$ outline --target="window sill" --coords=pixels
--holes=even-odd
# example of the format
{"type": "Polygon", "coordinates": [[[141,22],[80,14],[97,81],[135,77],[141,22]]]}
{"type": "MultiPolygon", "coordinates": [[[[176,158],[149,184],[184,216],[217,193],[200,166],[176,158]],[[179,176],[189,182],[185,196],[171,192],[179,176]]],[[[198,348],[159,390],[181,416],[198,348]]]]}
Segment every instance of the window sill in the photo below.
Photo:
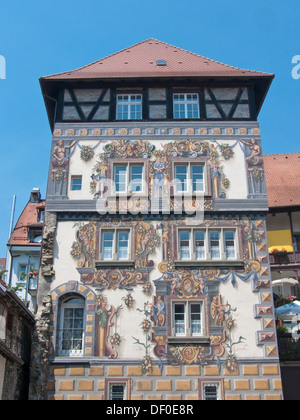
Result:
{"type": "Polygon", "coordinates": [[[175,266],[182,267],[202,266],[209,267],[213,266],[214,267],[224,267],[244,267],[244,262],[241,260],[184,260],[175,260],[175,266]]]}
{"type": "Polygon", "coordinates": [[[168,336],[168,343],[171,344],[186,344],[190,343],[197,344],[197,343],[202,344],[210,344],[210,337],[206,336],[197,337],[193,336],[168,336]]]}
{"type": "Polygon", "coordinates": [[[135,261],[131,260],[121,260],[123,261],[117,260],[106,261],[100,260],[102,261],[96,261],[95,263],[95,267],[134,267],[135,265],[135,261]]]}

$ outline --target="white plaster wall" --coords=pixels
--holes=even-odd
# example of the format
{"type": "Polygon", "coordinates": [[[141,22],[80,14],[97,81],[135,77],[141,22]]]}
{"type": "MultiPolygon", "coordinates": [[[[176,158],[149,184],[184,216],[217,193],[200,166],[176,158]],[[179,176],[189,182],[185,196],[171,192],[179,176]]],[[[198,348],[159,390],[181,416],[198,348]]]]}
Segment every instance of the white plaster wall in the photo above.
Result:
{"type": "Polygon", "coordinates": [[[264,351],[263,346],[256,346],[256,332],[263,329],[262,326],[262,322],[260,318],[255,319],[254,314],[255,304],[259,304],[259,293],[252,293],[252,279],[247,282],[237,279],[235,289],[231,283],[230,279],[225,283],[220,283],[219,292],[222,297],[223,304],[229,303],[236,311],[231,313],[232,318],[235,322],[235,327],[231,330],[232,332],[233,342],[238,341],[241,335],[244,339],[242,343],[233,347],[233,351],[236,356],[240,358],[255,358],[264,357],[264,351]]]}

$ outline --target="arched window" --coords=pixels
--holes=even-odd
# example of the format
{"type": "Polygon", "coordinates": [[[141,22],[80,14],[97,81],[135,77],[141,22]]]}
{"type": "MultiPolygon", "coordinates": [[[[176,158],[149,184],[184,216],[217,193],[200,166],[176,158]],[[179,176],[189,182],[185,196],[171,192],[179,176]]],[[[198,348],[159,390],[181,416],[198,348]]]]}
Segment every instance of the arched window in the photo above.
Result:
{"type": "Polygon", "coordinates": [[[85,300],[79,296],[72,296],[62,301],[61,306],[58,336],[58,356],[83,356],[84,336],[84,322],[85,300]]]}

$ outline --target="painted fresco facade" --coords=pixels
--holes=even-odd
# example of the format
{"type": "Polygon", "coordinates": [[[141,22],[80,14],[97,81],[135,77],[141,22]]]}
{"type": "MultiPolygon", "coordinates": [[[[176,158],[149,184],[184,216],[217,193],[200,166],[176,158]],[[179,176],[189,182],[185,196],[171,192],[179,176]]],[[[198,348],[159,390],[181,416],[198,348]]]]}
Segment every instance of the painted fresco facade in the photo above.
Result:
{"type": "Polygon", "coordinates": [[[140,87],[149,100],[147,119],[132,121],[110,120],[112,89],[62,90],[57,120],[54,125],[47,194],[45,223],[49,222],[53,242],[52,253],[47,251],[46,261],[42,258],[39,302],[46,294],[51,296],[50,369],[46,396],[50,399],[111,399],[115,392],[121,392],[124,399],[207,399],[209,392],[217,399],[281,399],[281,387],[265,219],[267,202],[259,124],[254,119],[248,103],[249,88],[203,88],[203,102],[208,120],[175,120],[168,115],[167,89],[154,86],[148,89],[140,87]],[[201,194],[196,195],[193,186],[183,200],[173,179],[181,176],[178,168],[202,174],[192,179],[201,184],[201,194]],[[128,194],[128,182],[135,180],[135,191],[128,194]],[[142,175],[131,178],[133,166],[142,175]],[[123,181],[115,175],[123,167],[123,181]],[[123,185],[125,194],[114,194],[114,188],[122,191],[123,185]],[[216,107],[216,96],[221,102],[216,107]]]}

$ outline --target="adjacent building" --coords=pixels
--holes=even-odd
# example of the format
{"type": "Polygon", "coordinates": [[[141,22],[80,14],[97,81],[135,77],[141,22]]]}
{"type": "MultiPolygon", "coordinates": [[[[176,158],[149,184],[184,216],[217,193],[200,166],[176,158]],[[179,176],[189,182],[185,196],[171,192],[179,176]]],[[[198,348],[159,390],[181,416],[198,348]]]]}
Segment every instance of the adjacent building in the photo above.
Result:
{"type": "Polygon", "coordinates": [[[31,191],[29,200],[18,219],[9,239],[7,246],[9,255],[9,260],[7,268],[6,283],[20,298],[31,311],[35,313],[36,305],[36,299],[38,280],[38,274],[40,262],[41,246],[45,206],[45,200],[41,199],[41,194],[39,188],[35,188],[31,191]]]}
{"type": "Polygon", "coordinates": [[[32,336],[35,324],[34,316],[14,292],[8,288],[6,284],[0,278],[0,400],[27,400],[29,388],[29,372],[31,356],[31,350],[32,336]]]}
{"type": "MultiPolygon", "coordinates": [[[[267,226],[272,284],[276,306],[283,305],[295,300],[299,302],[300,298],[299,280],[300,266],[300,153],[264,155],[264,159],[269,207],[269,213],[267,217],[267,226]]],[[[278,331],[278,341],[284,396],[284,400],[299,400],[299,375],[300,371],[299,364],[300,358],[299,333],[300,313],[296,306],[283,315],[276,315],[277,326],[283,326],[287,332],[278,331]]]]}
{"type": "Polygon", "coordinates": [[[300,267],[300,185],[299,181],[300,173],[300,153],[283,154],[265,155],[264,160],[268,193],[269,211],[267,218],[268,241],[269,245],[270,260],[273,284],[273,290],[276,295],[287,297],[290,295],[300,297],[299,283],[300,267]]]}
{"type": "Polygon", "coordinates": [[[260,131],[257,119],[274,75],[232,67],[154,39],[149,39],[78,69],[41,78],[40,82],[53,136],[50,159],[42,253],[38,292],[38,339],[35,344],[33,369],[45,379],[37,385],[32,381],[31,398],[64,399],[192,400],[213,399],[282,399],[282,394],[267,239],[266,218],[268,207],[260,131]]]}

